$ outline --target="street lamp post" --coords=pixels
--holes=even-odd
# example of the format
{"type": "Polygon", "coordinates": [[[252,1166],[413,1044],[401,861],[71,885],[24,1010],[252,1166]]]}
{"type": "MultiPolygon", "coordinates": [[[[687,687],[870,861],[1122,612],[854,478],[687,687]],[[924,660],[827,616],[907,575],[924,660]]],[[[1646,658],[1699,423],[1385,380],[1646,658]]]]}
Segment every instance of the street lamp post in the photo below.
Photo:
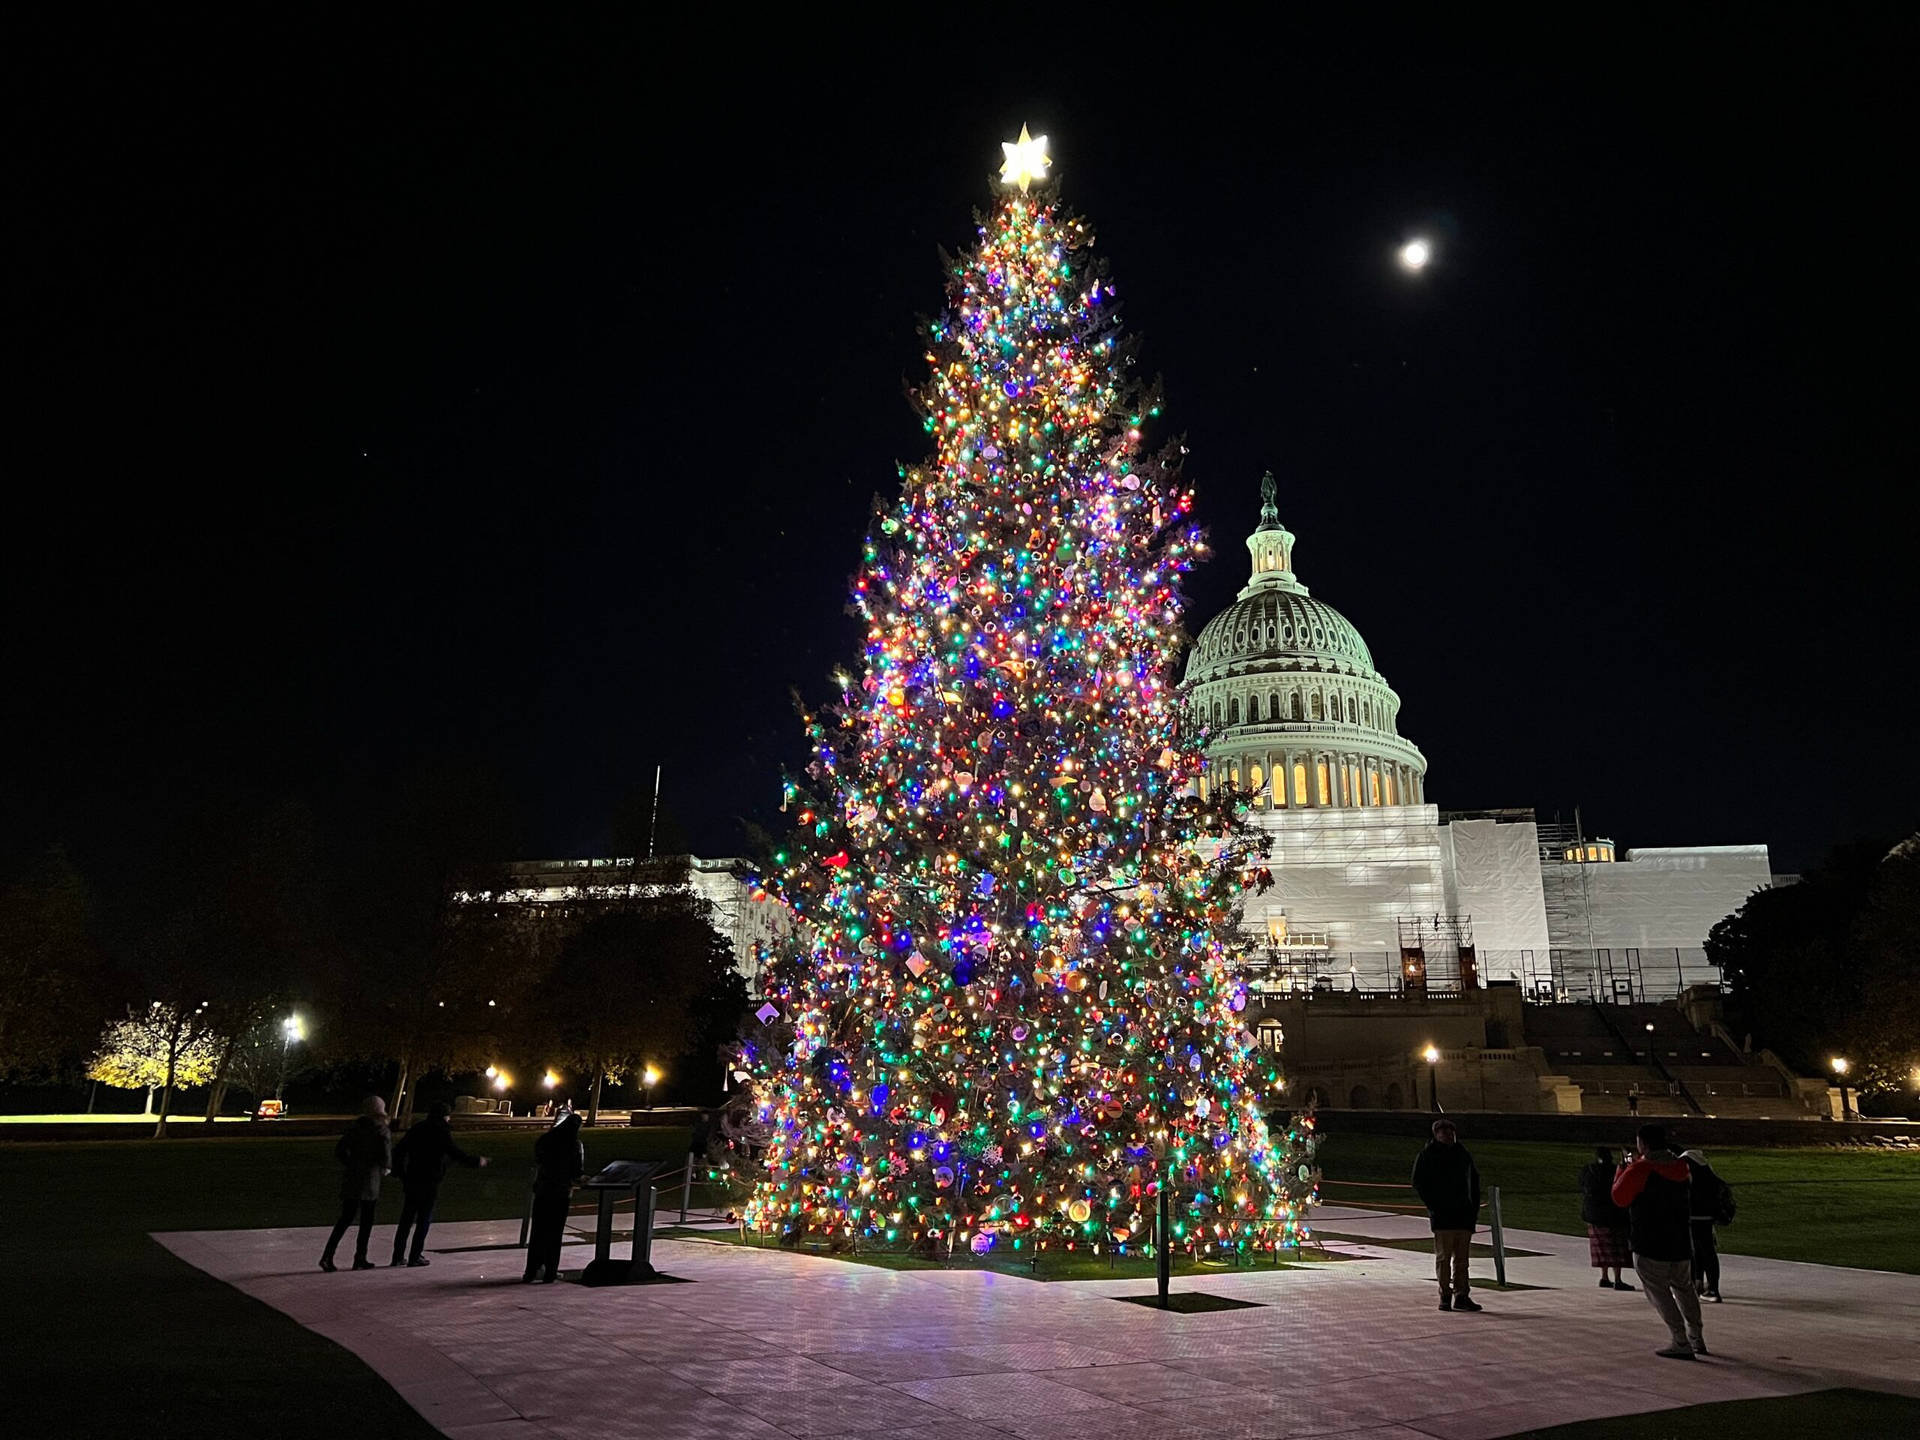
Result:
{"type": "Polygon", "coordinates": [[[647,1065],[643,1071],[643,1081],[645,1108],[651,1110],[653,1106],[652,1096],[654,1087],[661,1077],[660,1072],[653,1065],[647,1065]]]}
{"type": "Polygon", "coordinates": [[[283,1022],[283,1055],[275,1098],[277,1102],[284,1104],[284,1090],[288,1072],[290,1045],[296,1041],[304,1038],[304,1030],[302,1022],[296,1013],[288,1016],[283,1022]]]}
{"type": "Polygon", "coordinates": [[[1423,1057],[1429,1065],[1429,1101],[1431,1113],[1438,1114],[1442,1113],[1442,1108],[1437,1098],[1437,1065],[1441,1057],[1438,1049],[1430,1043],[1423,1052],[1423,1057]]]}
{"type": "Polygon", "coordinates": [[[1652,1064],[1654,1057],[1654,1035],[1655,1025],[1650,1022],[1644,1026],[1647,1033],[1647,1055],[1648,1065],[1652,1064]]]}
{"type": "Polygon", "coordinates": [[[1842,1107],[1841,1120],[1846,1122],[1850,1117],[1849,1094],[1847,1080],[1850,1064],[1845,1058],[1835,1056],[1831,1061],[1831,1067],[1836,1076],[1840,1088],[1842,1107]]]}

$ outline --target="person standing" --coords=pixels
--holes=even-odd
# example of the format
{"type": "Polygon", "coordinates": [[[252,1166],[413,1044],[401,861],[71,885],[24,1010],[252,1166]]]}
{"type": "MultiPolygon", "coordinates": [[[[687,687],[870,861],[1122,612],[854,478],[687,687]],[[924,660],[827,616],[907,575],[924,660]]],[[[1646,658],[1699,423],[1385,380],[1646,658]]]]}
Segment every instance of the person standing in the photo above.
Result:
{"type": "Polygon", "coordinates": [[[1478,1312],[1483,1308],[1470,1297],[1469,1256],[1481,1198],[1480,1176],[1468,1151],[1459,1142],[1454,1121],[1443,1117],[1432,1124],[1433,1139],[1420,1153],[1413,1168],[1412,1187],[1428,1211],[1435,1249],[1435,1268],[1440,1292],[1439,1309],[1478,1312]]]}
{"type": "Polygon", "coordinates": [[[1580,1171],[1581,1216],[1587,1227],[1591,1267],[1601,1270],[1599,1287],[1630,1291],[1636,1287],[1624,1283],[1623,1268],[1632,1264],[1628,1214],[1612,1202],[1611,1189],[1617,1170],[1610,1149],[1597,1145],[1594,1152],[1595,1158],[1580,1171]],[[1608,1278],[1608,1269],[1613,1271],[1613,1279],[1608,1278]]]}
{"type": "Polygon", "coordinates": [[[1639,1095],[1637,1085],[1630,1085],[1627,1095],[1627,1112],[1629,1117],[1637,1117],[1639,1113],[1639,1095]]]}
{"type": "Polygon", "coordinates": [[[1689,1360],[1708,1353],[1702,1331],[1699,1304],[1693,1286],[1690,1222],[1691,1177],[1688,1165],[1669,1149],[1666,1126],[1651,1122],[1638,1129],[1635,1158],[1621,1170],[1611,1189],[1612,1202],[1628,1210],[1633,1265],[1649,1300],[1669,1330],[1670,1344],[1656,1352],[1660,1357],[1689,1360]]]}
{"type": "Polygon", "coordinates": [[[584,1146],[579,1137],[581,1116],[568,1110],[536,1142],[534,1149],[536,1171],[524,1282],[552,1283],[556,1280],[571,1191],[585,1171],[584,1146]]]}
{"type": "Polygon", "coordinates": [[[394,1148],[394,1167],[402,1181],[404,1198],[390,1265],[429,1266],[423,1252],[437,1202],[438,1190],[451,1161],[473,1169],[488,1165],[488,1157],[467,1154],[453,1139],[450,1123],[451,1107],[444,1103],[435,1104],[426,1118],[416,1123],[394,1148]],[[406,1250],[410,1229],[413,1235],[410,1256],[406,1250]]]}
{"type": "Polygon", "coordinates": [[[1732,1203],[1730,1186],[1710,1167],[1704,1152],[1691,1148],[1680,1155],[1690,1171],[1690,1223],[1696,1291],[1702,1297],[1721,1304],[1720,1268],[1715,1226],[1731,1218],[1732,1203]]]}
{"type": "Polygon", "coordinates": [[[370,1096],[363,1102],[362,1113],[338,1140],[334,1155],[341,1165],[340,1212],[318,1264],[323,1271],[336,1271],[335,1252],[347,1228],[357,1220],[358,1230],[353,1270],[375,1269],[366,1256],[383,1175],[391,1169],[392,1145],[384,1101],[379,1096],[370,1096]]]}

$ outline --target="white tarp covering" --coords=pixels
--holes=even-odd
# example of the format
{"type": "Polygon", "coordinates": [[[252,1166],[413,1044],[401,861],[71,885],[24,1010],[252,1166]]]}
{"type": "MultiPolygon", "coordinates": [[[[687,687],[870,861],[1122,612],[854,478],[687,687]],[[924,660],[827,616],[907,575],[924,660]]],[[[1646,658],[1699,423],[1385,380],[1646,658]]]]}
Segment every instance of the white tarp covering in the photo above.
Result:
{"type": "Polygon", "coordinates": [[[1503,823],[1490,819],[1456,820],[1443,828],[1449,878],[1448,909],[1457,916],[1471,917],[1474,942],[1482,954],[1502,954],[1532,950],[1543,957],[1548,947],[1548,927],[1543,893],[1537,826],[1531,822],[1503,823]]]}
{"type": "Polygon", "coordinates": [[[1743,846],[1633,849],[1616,862],[1560,866],[1566,921],[1556,925],[1551,943],[1563,948],[1676,948],[1697,950],[1717,922],[1740,907],[1753,892],[1772,883],[1766,846],[1743,846]]]}
{"type": "Polygon", "coordinates": [[[1400,919],[1446,912],[1441,829],[1434,806],[1308,809],[1258,813],[1253,819],[1270,837],[1272,849],[1268,862],[1276,883],[1264,896],[1249,897],[1245,916],[1249,929],[1264,935],[1269,917],[1284,911],[1292,930],[1325,931],[1332,951],[1398,953],[1400,919]]]}

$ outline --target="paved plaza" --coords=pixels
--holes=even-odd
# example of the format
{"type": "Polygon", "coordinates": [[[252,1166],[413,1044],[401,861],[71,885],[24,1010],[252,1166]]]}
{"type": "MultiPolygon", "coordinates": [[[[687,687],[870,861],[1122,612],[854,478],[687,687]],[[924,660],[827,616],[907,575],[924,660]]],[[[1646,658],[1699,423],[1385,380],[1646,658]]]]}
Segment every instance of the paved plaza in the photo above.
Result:
{"type": "MultiPolygon", "coordinates": [[[[521,1285],[514,1222],[436,1225],[431,1268],[323,1275],[314,1266],[326,1232],[308,1229],[171,1233],[155,1237],[181,1257],[358,1354],[453,1440],[695,1440],[828,1440],[1211,1440],[1309,1435],[1361,1440],[1474,1440],[1567,1421],[1847,1385],[1920,1395],[1912,1338],[1920,1329],[1920,1277],[1726,1256],[1723,1305],[1705,1307],[1710,1358],[1688,1363],[1653,1356],[1665,1333],[1642,1295],[1597,1290],[1582,1237],[1512,1231],[1509,1246],[1548,1253],[1509,1260],[1509,1281],[1542,1288],[1481,1295],[1483,1315],[1439,1313],[1428,1255],[1350,1243],[1345,1262],[1177,1278],[1174,1288],[1255,1302],[1261,1307],[1178,1316],[1114,1301],[1152,1290],[1146,1280],[1045,1283],[992,1273],[888,1270],[778,1252],[659,1240],[655,1263],[685,1283],[611,1289],[521,1285]]],[[[1380,1239],[1424,1233],[1424,1222],[1329,1207],[1316,1212],[1321,1228],[1380,1239]]],[[[576,1272],[591,1250],[570,1246],[562,1268],[576,1272]]]]}

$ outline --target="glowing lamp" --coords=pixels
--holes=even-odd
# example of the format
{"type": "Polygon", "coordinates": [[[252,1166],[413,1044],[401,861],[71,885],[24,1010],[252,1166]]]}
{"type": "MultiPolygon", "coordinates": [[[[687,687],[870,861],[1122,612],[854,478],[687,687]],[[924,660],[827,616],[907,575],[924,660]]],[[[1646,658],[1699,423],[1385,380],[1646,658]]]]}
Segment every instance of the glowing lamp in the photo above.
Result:
{"type": "Polygon", "coordinates": [[[1427,239],[1416,237],[1402,246],[1398,252],[1398,259],[1403,268],[1412,273],[1419,273],[1430,263],[1432,256],[1432,245],[1427,239]]]}
{"type": "Polygon", "coordinates": [[[1436,1047],[1430,1044],[1423,1050],[1423,1058],[1430,1064],[1436,1064],[1440,1058],[1440,1053],[1436,1047]]]}

